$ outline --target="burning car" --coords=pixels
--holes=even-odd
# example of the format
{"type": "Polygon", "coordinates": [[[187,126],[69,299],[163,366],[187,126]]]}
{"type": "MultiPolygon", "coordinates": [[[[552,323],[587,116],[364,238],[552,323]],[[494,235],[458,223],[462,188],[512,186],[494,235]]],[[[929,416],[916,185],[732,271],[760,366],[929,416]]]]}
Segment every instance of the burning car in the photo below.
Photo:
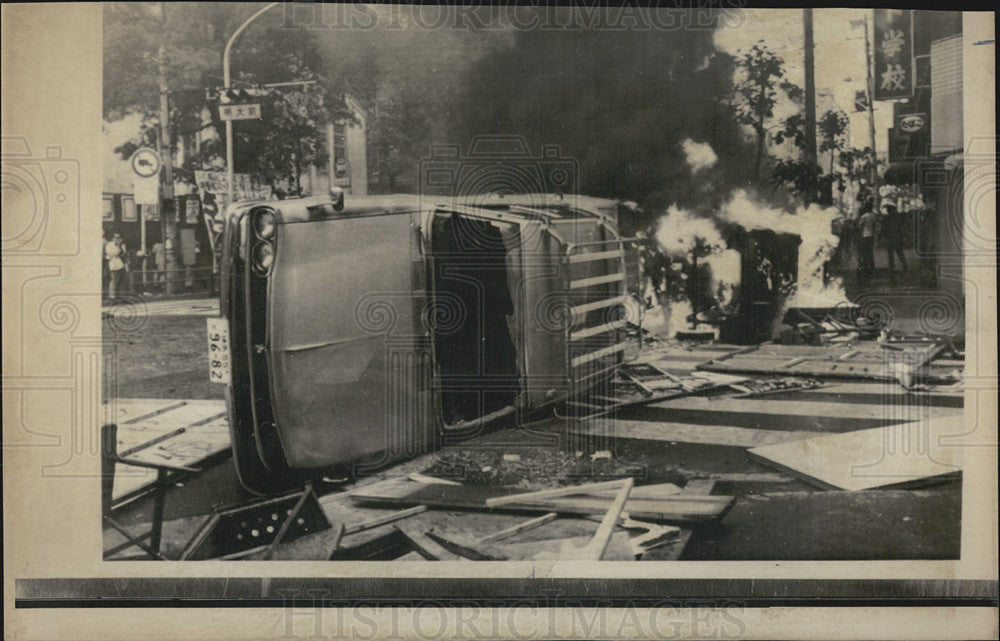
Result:
{"type": "Polygon", "coordinates": [[[226,385],[233,455],[239,478],[247,489],[261,494],[333,470],[352,475],[436,449],[447,432],[468,433],[499,420],[557,403],[607,378],[624,359],[628,341],[624,311],[632,240],[618,235],[618,201],[559,195],[490,196],[432,200],[416,196],[349,196],[337,190],[330,197],[236,203],[229,208],[223,238],[220,303],[222,319],[210,319],[211,362],[230,366],[214,376],[226,385]]]}

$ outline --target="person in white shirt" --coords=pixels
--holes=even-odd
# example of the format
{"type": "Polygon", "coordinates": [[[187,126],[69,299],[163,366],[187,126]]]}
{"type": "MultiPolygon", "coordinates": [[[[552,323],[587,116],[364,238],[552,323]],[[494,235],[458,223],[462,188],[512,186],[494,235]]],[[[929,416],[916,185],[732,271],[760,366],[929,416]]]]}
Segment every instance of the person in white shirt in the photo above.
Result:
{"type": "Polygon", "coordinates": [[[120,289],[123,283],[124,274],[127,270],[127,259],[128,261],[127,249],[120,233],[114,233],[111,241],[106,244],[104,250],[105,257],[108,263],[109,276],[109,295],[112,301],[116,300],[120,289]]]}

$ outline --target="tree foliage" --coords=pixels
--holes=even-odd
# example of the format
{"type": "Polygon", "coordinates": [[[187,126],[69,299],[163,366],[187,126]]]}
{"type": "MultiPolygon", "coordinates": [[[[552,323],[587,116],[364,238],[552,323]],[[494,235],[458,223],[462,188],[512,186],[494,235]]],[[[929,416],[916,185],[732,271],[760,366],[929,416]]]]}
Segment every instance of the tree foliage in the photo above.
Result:
{"type": "Polygon", "coordinates": [[[801,115],[796,114],[777,125],[772,124],[776,109],[782,96],[795,102],[801,102],[802,90],[796,85],[784,79],[785,74],[784,61],[760,41],[737,57],[736,66],[737,70],[731,94],[731,102],[736,121],[752,130],[756,139],[754,159],[751,175],[754,179],[759,178],[762,164],[764,159],[768,132],[773,128],[779,128],[775,141],[780,145],[784,138],[790,137],[798,141],[801,136],[801,115]]]}
{"type": "MultiPolygon", "coordinates": [[[[126,158],[140,145],[156,145],[159,123],[158,65],[161,46],[165,57],[172,133],[171,149],[185,136],[213,127],[218,133],[225,130],[218,117],[217,100],[222,83],[222,53],[230,34],[259,6],[245,3],[187,3],[182,7],[168,3],[111,3],[105,7],[104,116],[111,121],[131,113],[142,114],[142,125],[135,137],[117,150],[126,158]]],[[[252,173],[259,180],[273,184],[296,185],[304,165],[324,160],[326,124],[347,113],[342,96],[323,81],[304,89],[276,90],[261,98],[263,120],[234,122],[236,171],[252,173]]],[[[320,80],[320,58],[313,38],[303,33],[291,34],[279,29],[280,14],[263,16],[239,37],[232,56],[233,87],[250,87],[293,80],[320,80]]],[[[225,148],[221,140],[209,140],[201,145],[200,154],[186,153],[184,166],[177,168],[178,177],[190,179],[194,169],[221,166],[225,148]]]]}

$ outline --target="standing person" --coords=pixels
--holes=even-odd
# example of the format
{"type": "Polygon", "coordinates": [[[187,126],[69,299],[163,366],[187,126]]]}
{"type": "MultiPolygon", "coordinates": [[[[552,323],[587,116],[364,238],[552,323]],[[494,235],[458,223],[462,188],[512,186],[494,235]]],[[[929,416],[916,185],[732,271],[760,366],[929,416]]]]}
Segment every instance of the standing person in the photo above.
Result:
{"type": "Polygon", "coordinates": [[[867,285],[874,272],[874,245],[878,230],[878,220],[873,208],[873,200],[867,199],[864,204],[859,222],[859,281],[862,286],[867,285]]]}
{"type": "Polygon", "coordinates": [[[888,203],[883,207],[884,217],[883,228],[889,269],[895,279],[895,256],[898,256],[904,275],[908,270],[904,252],[906,227],[903,214],[892,203],[888,203]]]}
{"type": "Polygon", "coordinates": [[[102,238],[100,248],[102,271],[101,269],[102,278],[101,283],[102,291],[105,291],[109,284],[109,280],[110,276],[108,268],[108,260],[106,255],[105,248],[109,241],[106,234],[102,233],[102,238]]]}
{"type": "Polygon", "coordinates": [[[116,300],[121,287],[123,286],[123,281],[126,270],[127,252],[121,233],[114,233],[111,241],[106,244],[104,251],[105,257],[108,262],[109,278],[109,296],[112,301],[116,300]]]}
{"type": "Polygon", "coordinates": [[[156,271],[153,281],[157,284],[164,283],[166,278],[165,273],[165,247],[163,241],[158,241],[151,247],[151,252],[154,258],[154,262],[156,271]]]}

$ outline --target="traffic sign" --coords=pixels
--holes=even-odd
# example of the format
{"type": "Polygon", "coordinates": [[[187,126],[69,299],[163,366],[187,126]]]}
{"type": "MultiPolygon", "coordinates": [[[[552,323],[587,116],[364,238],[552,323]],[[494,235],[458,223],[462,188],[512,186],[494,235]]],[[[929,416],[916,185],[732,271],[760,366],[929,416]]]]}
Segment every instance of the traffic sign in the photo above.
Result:
{"type": "Polygon", "coordinates": [[[159,173],[162,163],[159,155],[153,148],[143,147],[136,150],[132,155],[130,159],[131,166],[135,174],[141,178],[149,178],[155,176],[159,173]]]}
{"type": "Polygon", "coordinates": [[[133,192],[135,203],[139,205],[158,205],[160,201],[160,186],[159,179],[155,176],[142,177],[138,176],[133,179],[133,192]]]}

